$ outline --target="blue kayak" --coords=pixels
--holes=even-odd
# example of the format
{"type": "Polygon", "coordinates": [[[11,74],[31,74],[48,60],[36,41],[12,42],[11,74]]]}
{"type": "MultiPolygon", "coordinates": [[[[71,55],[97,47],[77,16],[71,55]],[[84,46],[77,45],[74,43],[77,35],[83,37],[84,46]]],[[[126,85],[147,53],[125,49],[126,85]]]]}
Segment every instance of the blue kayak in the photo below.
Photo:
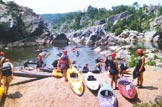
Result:
{"type": "Polygon", "coordinates": [[[98,93],[97,98],[98,96],[99,107],[117,107],[117,99],[115,94],[113,90],[110,85],[106,82],[103,84],[103,87],[102,85],[98,93]]]}

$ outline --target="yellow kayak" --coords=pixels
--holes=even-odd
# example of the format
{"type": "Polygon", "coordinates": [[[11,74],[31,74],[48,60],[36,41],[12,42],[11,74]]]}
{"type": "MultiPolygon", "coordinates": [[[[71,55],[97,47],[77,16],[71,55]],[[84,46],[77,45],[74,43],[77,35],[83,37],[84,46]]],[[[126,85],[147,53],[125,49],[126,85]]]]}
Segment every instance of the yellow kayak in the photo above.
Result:
{"type": "Polygon", "coordinates": [[[3,97],[4,91],[4,87],[2,85],[0,88],[0,103],[2,98],[3,97]]]}
{"type": "Polygon", "coordinates": [[[56,69],[54,69],[52,73],[53,76],[59,78],[63,77],[63,73],[60,73],[62,72],[56,69]]]}
{"type": "Polygon", "coordinates": [[[68,81],[72,90],[73,90],[73,92],[80,96],[83,95],[84,89],[82,78],[80,73],[79,72],[76,68],[72,67],[73,68],[69,68],[67,71],[67,75],[68,81]]]}

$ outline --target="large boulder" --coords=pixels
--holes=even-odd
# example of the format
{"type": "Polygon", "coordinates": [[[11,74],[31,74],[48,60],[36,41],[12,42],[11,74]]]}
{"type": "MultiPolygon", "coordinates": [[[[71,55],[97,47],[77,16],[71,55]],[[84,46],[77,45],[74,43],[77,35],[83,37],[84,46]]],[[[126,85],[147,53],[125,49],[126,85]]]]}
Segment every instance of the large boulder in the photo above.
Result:
{"type": "Polygon", "coordinates": [[[33,12],[33,10],[26,7],[21,7],[16,4],[15,3],[11,1],[12,2],[4,3],[0,3],[0,35],[1,33],[0,39],[0,43],[5,43],[12,42],[25,39],[26,38],[28,38],[36,36],[41,36],[39,35],[43,34],[43,29],[45,29],[45,27],[43,21],[40,17],[40,16],[33,12]]]}
{"type": "Polygon", "coordinates": [[[65,34],[64,33],[60,33],[62,34],[59,34],[54,38],[53,43],[56,44],[68,44],[69,40],[65,34]]]}

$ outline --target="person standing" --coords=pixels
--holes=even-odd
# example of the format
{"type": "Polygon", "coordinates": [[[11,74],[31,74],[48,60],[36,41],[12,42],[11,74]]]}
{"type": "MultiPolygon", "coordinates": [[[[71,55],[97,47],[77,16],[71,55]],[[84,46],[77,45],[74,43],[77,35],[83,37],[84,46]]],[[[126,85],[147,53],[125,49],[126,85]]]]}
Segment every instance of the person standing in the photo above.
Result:
{"type": "Polygon", "coordinates": [[[117,53],[113,52],[111,54],[112,59],[108,59],[108,61],[106,62],[109,67],[109,76],[111,80],[110,81],[111,86],[113,89],[113,82],[115,82],[115,89],[118,89],[117,86],[118,70],[118,63],[116,59],[116,54],[117,53]]]}
{"type": "Polygon", "coordinates": [[[137,86],[140,88],[144,87],[142,86],[143,82],[143,73],[145,70],[145,57],[143,51],[143,49],[137,49],[136,52],[136,54],[140,57],[136,59],[138,59],[137,63],[133,72],[133,79],[137,78],[137,86]]]}
{"type": "Polygon", "coordinates": [[[64,75],[65,81],[68,81],[67,76],[67,70],[70,66],[71,68],[71,64],[69,56],[67,54],[67,50],[63,50],[63,53],[61,57],[58,61],[57,68],[61,70],[62,71],[64,75]]]}
{"type": "Polygon", "coordinates": [[[2,70],[0,74],[1,78],[1,82],[3,86],[5,89],[5,93],[4,93],[7,97],[8,93],[9,86],[14,76],[14,68],[13,64],[12,64],[10,59],[5,59],[4,63],[2,65],[2,70]]]}

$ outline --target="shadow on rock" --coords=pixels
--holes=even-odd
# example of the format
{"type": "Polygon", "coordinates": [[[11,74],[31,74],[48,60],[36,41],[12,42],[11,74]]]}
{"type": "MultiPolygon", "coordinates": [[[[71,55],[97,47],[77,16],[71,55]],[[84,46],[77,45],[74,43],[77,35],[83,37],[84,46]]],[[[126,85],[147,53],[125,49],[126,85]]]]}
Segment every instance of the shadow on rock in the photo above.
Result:
{"type": "Polygon", "coordinates": [[[136,96],[134,99],[129,100],[127,99],[129,102],[133,104],[139,103],[143,102],[138,98],[138,92],[136,96]]]}
{"type": "Polygon", "coordinates": [[[12,94],[10,94],[9,93],[8,98],[11,99],[21,98],[23,96],[20,92],[16,92],[12,94]]]}
{"type": "Polygon", "coordinates": [[[144,89],[153,90],[157,90],[159,88],[152,86],[144,86],[140,88],[137,89],[144,89]]]}
{"type": "Polygon", "coordinates": [[[24,84],[30,82],[31,82],[42,79],[44,78],[35,78],[33,79],[27,80],[16,83],[11,84],[10,86],[12,86],[24,84]]]}

